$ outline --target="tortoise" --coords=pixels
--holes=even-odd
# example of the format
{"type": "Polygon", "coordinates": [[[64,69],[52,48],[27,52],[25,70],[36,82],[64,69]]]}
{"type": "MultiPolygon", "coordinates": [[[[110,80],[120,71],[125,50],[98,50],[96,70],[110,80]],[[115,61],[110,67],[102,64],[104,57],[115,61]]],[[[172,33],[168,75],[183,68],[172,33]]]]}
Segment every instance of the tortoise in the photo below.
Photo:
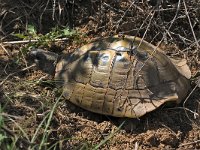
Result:
{"type": "Polygon", "coordinates": [[[35,48],[31,50],[30,55],[33,58],[39,69],[54,76],[57,85],[63,89],[63,96],[72,103],[89,111],[110,116],[119,117],[138,118],[156,109],[167,102],[172,102],[179,103],[186,97],[188,92],[190,89],[190,81],[191,73],[185,59],[174,59],[169,57],[159,48],[138,37],[125,35],[123,37],[116,35],[104,38],[100,38],[93,42],[83,46],[71,53],[66,55],[61,55],[35,48]]]}

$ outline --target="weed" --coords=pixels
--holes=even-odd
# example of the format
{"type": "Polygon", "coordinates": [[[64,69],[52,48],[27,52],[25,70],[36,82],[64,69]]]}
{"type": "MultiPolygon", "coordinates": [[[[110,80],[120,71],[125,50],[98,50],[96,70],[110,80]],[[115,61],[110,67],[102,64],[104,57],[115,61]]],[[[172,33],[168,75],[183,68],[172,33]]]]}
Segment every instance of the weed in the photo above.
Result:
{"type": "Polygon", "coordinates": [[[9,136],[9,131],[5,126],[5,117],[3,115],[3,110],[0,104],[0,147],[3,149],[7,150],[11,150],[15,149],[15,145],[17,140],[16,137],[13,137],[9,136]]]}
{"type": "Polygon", "coordinates": [[[70,29],[67,27],[63,29],[57,28],[59,27],[51,28],[53,29],[49,32],[43,35],[44,34],[38,34],[35,27],[32,25],[28,25],[26,33],[17,33],[13,35],[23,40],[29,40],[29,42],[26,46],[21,49],[21,53],[23,53],[18,57],[21,57],[21,55],[27,54],[29,46],[30,47],[50,47],[56,40],[61,39],[62,41],[63,37],[65,39],[71,38],[75,40],[74,41],[80,42],[80,36],[81,34],[75,30],[70,29]]]}

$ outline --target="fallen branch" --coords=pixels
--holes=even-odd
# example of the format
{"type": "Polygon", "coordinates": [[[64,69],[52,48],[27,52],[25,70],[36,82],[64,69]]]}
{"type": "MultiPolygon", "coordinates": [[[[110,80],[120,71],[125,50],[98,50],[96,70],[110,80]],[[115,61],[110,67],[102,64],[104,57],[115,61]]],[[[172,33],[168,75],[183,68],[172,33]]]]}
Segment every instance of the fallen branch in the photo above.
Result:
{"type": "MultiPolygon", "coordinates": [[[[14,41],[2,42],[2,44],[20,44],[33,43],[40,41],[38,40],[23,40],[19,41],[14,41]]],[[[53,41],[66,41],[70,38],[61,38],[60,39],[56,39],[53,41]]],[[[51,40],[46,40],[47,42],[51,40]]]]}

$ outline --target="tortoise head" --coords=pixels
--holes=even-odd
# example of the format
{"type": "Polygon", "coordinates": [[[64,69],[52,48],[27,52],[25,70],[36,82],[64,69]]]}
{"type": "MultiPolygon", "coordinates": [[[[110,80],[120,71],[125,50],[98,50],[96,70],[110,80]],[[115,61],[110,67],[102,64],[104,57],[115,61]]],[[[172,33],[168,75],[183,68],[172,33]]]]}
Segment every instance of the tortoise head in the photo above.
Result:
{"type": "Polygon", "coordinates": [[[31,61],[35,62],[37,67],[44,72],[48,74],[54,75],[55,71],[55,69],[59,56],[59,55],[52,52],[47,51],[40,49],[34,49],[32,48],[29,54],[29,56],[31,60],[31,61]]]}

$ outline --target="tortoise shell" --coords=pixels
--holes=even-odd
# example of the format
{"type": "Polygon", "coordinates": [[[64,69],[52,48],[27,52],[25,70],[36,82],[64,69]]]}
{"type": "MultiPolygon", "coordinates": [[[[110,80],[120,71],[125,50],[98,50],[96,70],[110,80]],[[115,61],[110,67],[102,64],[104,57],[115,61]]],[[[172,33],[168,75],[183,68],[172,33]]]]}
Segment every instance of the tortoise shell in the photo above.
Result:
{"type": "Polygon", "coordinates": [[[185,98],[190,87],[190,83],[188,79],[190,75],[189,69],[185,62],[181,61],[174,61],[167,56],[157,47],[137,37],[129,36],[122,37],[115,36],[106,38],[99,39],[94,42],[81,47],[67,57],[62,57],[56,67],[55,79],[63,86],[63,95],[70,101],[76,105],[93,112],[118,117],[125,117],[136,118],[154,110],[166,102],[173,101],[178,103],[185,98]]]}

